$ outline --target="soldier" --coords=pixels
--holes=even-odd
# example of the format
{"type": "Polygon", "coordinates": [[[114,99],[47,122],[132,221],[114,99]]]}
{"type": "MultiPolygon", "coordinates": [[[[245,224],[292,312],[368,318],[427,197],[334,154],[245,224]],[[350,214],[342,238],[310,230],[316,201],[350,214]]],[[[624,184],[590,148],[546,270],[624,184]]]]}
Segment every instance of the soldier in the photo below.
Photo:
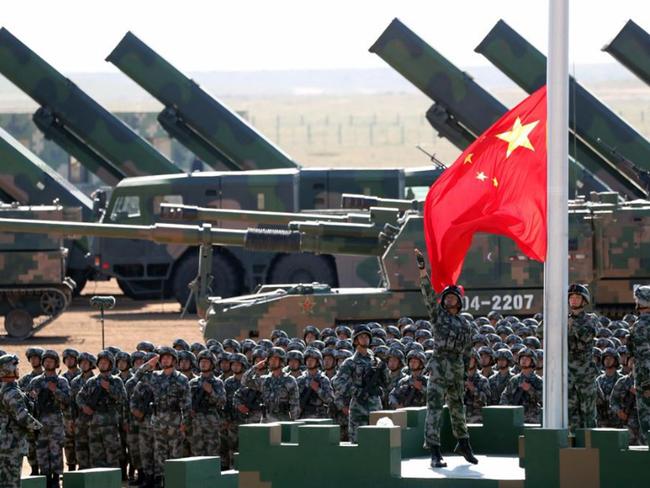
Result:
{"type": "Polygon", "coordinates": [[[189,416],[191,405],[191,398],[189,388],[189,383],[186,377],[176,370],[176,364],[178,360],[178,354],[175,349],[162,346],[159,350],[159,355],[142,366],[145,370],[153,368],[154,362],[158,359],[160,363],[161,371],[154,371],[150,381],[152,391],[154,395],[153,404],[153,415],[151,421],[153,426],[154,442],[154,468],[155,484],[159,486],[162,482],[165,460],[182,458],[183,441],[186,430],[186,420],[189,416]]]}
{"type": "MultiPolygon", "coordinates": [[[[191,448],[192,456],[220,456],[220,435],[214,434],[222,429],[222,420],[219,412],[224,406],[226,402],[226,394],[223,382],[214,375],[214,370],[216,366],[216,359],[210,351],[204,350],[199,353],[198,364],[201,374],[190,380],[189,384],[192,402],[191,414],[192,418],[191,448]]],[[[228,462],[222,462],[222,468],[228,468],[228,462]]]]}
{"type": "Polygon", "coordinates": [[[425,446],[431,450],[431,467],[447,467],[442,457],[440,445],[440,432],[443,407],[446,399],[451,417],[452,431],[458,442],[454,452],[461,454],[470,464],[477,464],[478,460],[473,455],[466,424],[465,409],[463,401],[464,393],[465,362],[469,360],[472,344],[472,328],[468,320],[460,314],[462,306],[462,290],[453,285],[446,287],[442,292],[438,303],[425,268],[424,255],[415,248],[416,259],[419,270],[421,289],[433,329],[434,348],[435,352],[432,356],[427,367],[430,374],[427,385],[427,410],[425,424],[425,446]]]}
{"type": "Polygon", "coordinates": [[[323,359],[323,372],[326,377],[331,381],[336,373],[336,360],[335,356],[336,354],[336,350],[329,347],[325,347],[321,352],[323,359]]]}
{"type": "Polygon", "coordinates": [[[518,359],[521,372],[511,378],[503,392],[500,401],[501,405],[524,406],[524,419],[526,423],[540,423],[540,419],[543,391],[543,379],[536,375],[534,371],[536,360],[536,355],[534,351],[525,347],[520,351],[518,359]]]}
{"type": "Polygon", "coordinates": [[[595,380],[598,374],[598,370],[593,361],[593,342],[598,329],[598,321],[594,315],[585,313],[584,309],[590,302],[590,294],[585,286],[578,284],[571,284],[568,290],[568,299],[570,311],[568,321],[568,384],[569,426],[572,431],[578,428],[596,428],[596,411],[597,389],[595,380]]]}
{"type": "Polygon", "coordinates": [[[478,352],[480,360],[480,372],[482,376],[488,379],[491,377],[494,372],[494,362],[495,364],[494,350],[490,347],[485,347],[479,348],[478,352]]]}
{"type": "Polygon", "coordinates": [[[94,356],[86,352],[82,352],[79,357],[79,363],[81,371],[80,375],[74,378],[70,386],[70,395],[71,399],[70,404],[71,413],[74,423],[75,445],[76,458],[78,463],[79,469],[88,469],[91,467],[90,460],[90,452],[89,429],[90,416],[80,411],[78,404],[76,400],[78,394],[88,380],[94,376],[93,369],[95,369],[97,360],[94,356]]]}
{"type": "MultiPolygon", "coordinates": [[[[349,441],[349,434],[348,430],[349,422],[348,409],[351,399],[351,391],[347,389],[339,390],[334,380],[335,375],[331,382],[334,390],[334,400],[330,405],[330,415],[340,428],[340,441],[345,442],[349,441]]],[[[342,364],[348,359],[352,357],[352,353],[349,351],[344,349],[336,350],[337,373],[342,364]]]]}
{"type": "Polygon", "coordinates": [[[224,382],[227,399],[224,411],[227,433],[226,442],[221,444],[221,453],[222,465],[229,469],[234,467],[234,453],[238,451],[238,429],[240,425],[248,423],[260,423],[262,418],[261,395],[258,391],[252,390],[242,385],[241,381],[244,371],[250,367],[247,357],[240,353],[235,353],[232,358],[231,367],[233,375],[224,382]]]}
{"type": "Polygon", "coordinates": [[[650,428],[650,285],[635,287],[634,296],[638,317],[631,328],[628,340],[630,355],[633,359],[635,387],[637,392],[636,399],[641,434],[645,437],[650,428]]]}
{"type": "Polygon", "coordinates": [[[21,484],[20,476],[22,467],[23,457],[27,452],[27,439],[25,433],[38,431],[42,428],[42,424],[30,414],[28,406],[29,400],[17,385],[16,380],[19,379],[18,357],[14,355],[3,354],[0,358],[0,468],[0,484],[5,488],[20,488],[21,484]]]}
{"type": "Polygon", "coordinates": [[[467,373],[467,379],[465,383],[465,390],[464,401],[466,409],[466,421],[469,423],[482,423],[482,408],[488,404],[491,393],[488,379],[478,372],[478,367],[480,360],[477,352],[470,357],[467,373]]]}
{"type": "MultiPolygon", "coordinates": [[[[615,384],[610,397],[611,412],[620,420],[620,424],[615,427],[620,428],[627,428],[629,433],[629,445],[640,445],[645,443],[645,439],[644,432],[641,431],[637,406],[637,390],[635,386],[635,375],[633,370],[630,374],[622,376],[615,384]]],[[[628,360],[633,367],[635,361],[632,357],[628,360]]]]}
{"type": "Polygon", "coordinates": [[[620,421],[612,412],[610,408],[610,397],[615,384],[622,376],[618,370],[620,361],[620,357],[614,348],[607,348],[603,353],[603,364],[605,369],[603,373],[597,377],[597,399],[598,427],[618,428],[620,421]]]}
{"type": "MultiPolygon", "coordinates": [[[[29,373],[21,377],[17,384],[25,393],[32,379],[43,373],[42,362],[42,357],[44,350],[38,347],[31,347],[26,349],[26,357],[32,369],[29,373]]],[[[27,456],[28,462],[31,468],[31,476],[37,476],[39,472],[38,462],[36,454],[36,432],[31,431],[27,433],[28,445],[28,452],[27,456]]]]}
{"type": "MultiPolygon", "coordinates": [[[[63,411],[65,439],[64,442],[64,450],[68,471],[75,471],[77,463],[75,448],[74,420],[72,414],[74,400],[71,395],[70,407],[63,411]]],[[[62,352],[62,358],[67,370],[62,376],[71,384],[73,379],[80,374],[80,370],[78,366],[79,353],[76,349],[68,348],[62,352]]]]}
{"type": "Polygon", "coordinates": [[[501,396],[511,378],[514,376],[510,369],[513,365],[514,360],[512,353],[508,348],[498,349],[495,355],[497,370],[489,379],[491,394],[489,405],[498,405],[500,402],[501,396]]]}
{"type": "Polygon", "coordinates": [[[398,385],[401,380],[406,377],[406,375],[403,370],[404,364],[404,353],[398,348],[394,347],[389,349],[387,356],[387,364],[389,371],[389,381],[387,386],[384,390],[382,396],[382,402],[383,408],[390,409],[390,394],[398,385]]]}
{"type": "Polygon", "coordinates": [[[297,385],[300,396],[300,418],[328,418],[328,406],[333,400],[334,395],[330,380],[320,371],[322,364],[323,357],[319,350],[312,348],[308,348],[304,354],[304,358],[306,369],[303,373],[297,380],[297,385]]]}
{"type": "MultiPolygon", "coordinates": [[[[120,438],[121,422],[126,400],[126,393],[124,385],[120,378],[111,374],[115,366],[114,356],[109,351],[105,350],[99,353],[97,357],[98,375],[88,380],[77,395],[77,403],[84,414],[90,417],[88,430],[89,434],[91,466],[96,467],[120,467],[122,450],[120,438]]],[[[127,473],[123,469],[123,477],[127,473]]]]}
{"type": "Polygon", "coordinates": [[[298,350],[292,350],[287,352],[287,365],[283,370],[297,380],[301,376],[303,371],[304,357],[302,352],[298,350]]]}
{"type": "Polygon", "coordinates": [[[144,363],[146,354],[142,351],[135,351],[130,355],[132,363],[131,377],[124,383],[126,394],[126,403],[123,414],[126,431],[126,436],[129,459],[129,486],[139,486],[143,483],[142,464],[139,445],[139,431],[140,423],[133,415],[130,409],[130,403],[136,386],[139,380],[137,373],[139,367],[144,363]],[[134,474],[137,469],[137,478],[134,474]]]}
{"type": "Polygon", "coordinates": [[[62,412],[70,406],[70,388],[66,379],[57,375],[56,370],[60,364],[58,352],[51,350],[47,350],[43,353],[42,360],[44,372],[31,380],[26,392],[31,396],[35,403],[38,414],[37,418],[44,426],[39,432],[36,443],[36,454],[41,475],[45,476],[49,487],[59,487],[59,476],[63,474],[63,446],[65,435],[62,412]]]}
{"type": "Polygon", "coordinates": [[[148,488],[153,486],[155,469],[154,446],[154,428],[152,424],[154,395],[151,383],[154,368],[158,366],[158,356],[151,352],[145,355],[145,363],[134,373],[134,377],[128,383],[134,382],[133,392],[130,396],[129,408],[137,428],[138,451],[141,469],[138,474],[142,485],[148,488]],[[149,367],[144,366],[149,361],[149,367]]]}
{"type": "Polygon", "coordinates": [[[231,370],[230,353],[225,351],[222,351],[216,356],[218,364],[218,370],[220,373],[218,377],[224,382],[229,378],[232,374],[231,370]]]}
{"type": "Polygon", "coordinates": [[[382,409],[381,397],[383,388],[387,388],[389,381],[388,367],[384,362],[375,357],[369,348],[372,336],[370,328],[364,324],[356,328],[353,335],[353,345],[356,349],[354,354],[343,363],[333,381],[337,396],[348,390],[352,396],[348,405],[343,407],[343,412],[348,418],[348,435],[352,443],[357,443],[357,430],[359,426],[368,425],[370,412],[382,409]]]}
{"type": "MultiPolygon", "coordinates": [[[[133,478],[134,467],[128,448],[128,395],[122,406],[122,411],[120,414],[120,455],[120,467],[122,471],[122,481],[133,478]],[[129,470],[127,475],[127,465],[129,470]]],[[[119,371],[118,376],[121,379],[124,386],[134,376],[131,370],[132,362],[132,357],[127,351],[120,351],[115,354],[115,362],[117,370],[119,371]]]]}
{"type": "Polygon", "coordinates": [[[242,382],[245,386],[261,393],[266,412],[264,421],[269,422],[297,420],[300,414],[300,406],[299,395],[296,381],[291,375],[284,373],[282,367],[286,361],[287,353],[282,348],[274,347],[270,351],[267,359],[257,363],[243,375],[242,382]],[[268,367],[270,373],[261,376],[261,372],[268,367]]]}
{"type": "MultiPolygon", "coordinates": [[[[407,354],[408,367],[411,374],[403,376],[389,394],[389,407],[393,409],[408,407],[421,407],[426,405],[426,386],[428,378],[424,373],[425,366],[427,362],[424,352],[416,350],[412,350],[407,354]]],[[[397,352],[402,353],[398,349],[397,352]]]]}

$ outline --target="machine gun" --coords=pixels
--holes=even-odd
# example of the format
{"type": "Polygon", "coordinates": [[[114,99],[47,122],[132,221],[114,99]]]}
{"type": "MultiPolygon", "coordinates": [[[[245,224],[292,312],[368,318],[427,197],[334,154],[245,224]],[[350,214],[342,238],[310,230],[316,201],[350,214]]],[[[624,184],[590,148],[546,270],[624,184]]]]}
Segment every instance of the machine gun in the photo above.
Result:
{"type": "Polygon", "coordinates": [[[34,404],[35,411],[39,418],[45,415],[59,412],[59,407],[56,401],[54,394],[47,386],[51,383],[58,384],[58,376],[46,376],[44,380],[45,382],[45,387],[39,389],[38,395],[34,404]]]}
{"type": "Polygon", "coordinates": [[[650,84],[650,34],[643,29],[632,20],[629,20],[613,40],[602,48],[603,51],[607,52],[647,84],[650,84]]]}
{"type": "Polygon", "coordinates": [[[192,410],[196,413],[207,413],[209,410],[209,404],[207,396],[205,391],[203,387],[205,380],[201,379],[192,393],[192,410]]]}
{"type": "Polygon", "coordinates": [[[365,373],[363,377],[361,390],[358,397],[360,401],[367,402],[370,397],[381,395],[382,377],[387,366],[386,363],[377,358],[373,358],[374,363],[365,373]]]}
{"type": "MultiPolygon", "coordinates": [[[[613,170],[617,168],[618,159],[605,152],[597,151],[602,142],[616,148],[619,153],[643,170],[650,170],[650,142],[600,101],[575,80],[570,77],[570,126],[578,138],[598,152],[613,170]]],[[[482,54],[523,89],[530,94],[546,84],[546,57],[503,21],[499,20],[474,51],[482,54]]],[[[648,194],[635,179],[621,173],[621,177],[627,177],[628,184],[636,188],[635,198],[647,198],[648,194]]]]}
{"type": "MultiPolygon", "coordinates": [[[[316,394],[316,392],[312,389],[309,383],[300,393],[300,409],[303,414],[306,409],[311,407],[311,403],[313,399],[316,394]]],[[[321,384],[319,379],[309,381],[317,381],[319,385],[321,384]]]]}
{"type": "Polygon", "coordinates": [[[182,171],[124,123],[97,103],[70,80],[66,78],[3,27],[0,31],[0,72],[41,106],[33,116],[35,123],[47,138],[55,142],[105,182],[112,186],[126,176],[143,176],[155,174],[183,173],[182,171]]]}

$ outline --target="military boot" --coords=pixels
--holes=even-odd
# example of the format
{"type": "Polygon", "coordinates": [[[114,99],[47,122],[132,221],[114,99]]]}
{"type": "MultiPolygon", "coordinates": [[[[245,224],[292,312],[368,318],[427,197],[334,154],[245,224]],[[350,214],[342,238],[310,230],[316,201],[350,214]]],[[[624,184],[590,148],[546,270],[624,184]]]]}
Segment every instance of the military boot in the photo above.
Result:
{"type": "Polygon", "coordinates": [[[463,438],[458,440],[458,443],[455,448],[454,452],[463,456],[469,463],[474,464],[478,464],[478,460],[474,455],[471,446],[469,442],[469,438],[463,438]]]}
{"type": "Polygon", "coordinates": [[[440,446],[431,446],[431,466],[434,468],[440,468],[447,467],[447,463],[443,459],[440,446]]]}

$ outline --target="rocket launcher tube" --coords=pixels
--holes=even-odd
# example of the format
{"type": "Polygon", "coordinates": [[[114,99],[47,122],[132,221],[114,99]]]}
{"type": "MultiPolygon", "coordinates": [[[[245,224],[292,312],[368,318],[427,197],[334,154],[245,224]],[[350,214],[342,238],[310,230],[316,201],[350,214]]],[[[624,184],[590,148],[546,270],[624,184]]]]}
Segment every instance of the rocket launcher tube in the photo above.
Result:
{"type": "Polygon", "coordinates": [[[650,85],[650,34],[633,21],[629,20],[613,40],[601,49],[608,53],[646,83],[650,85]]]}

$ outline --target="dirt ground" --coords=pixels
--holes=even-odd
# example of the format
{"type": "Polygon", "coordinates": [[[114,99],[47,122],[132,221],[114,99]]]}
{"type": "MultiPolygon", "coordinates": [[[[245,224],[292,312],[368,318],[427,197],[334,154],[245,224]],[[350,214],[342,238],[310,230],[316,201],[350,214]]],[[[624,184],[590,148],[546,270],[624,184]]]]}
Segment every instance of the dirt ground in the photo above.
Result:
{"type": "Polygon", "coordinates": [[[180,319],[181,307],[176,301],[135,301],[123,296],[114,281],[107,282],[89,282],[80,296],[76,297],[67,311],[55,321],[28,340],[17,342],[8,338],[2,329],[0,339],[0,349],[17,354],[21,359],[22,373],[26,373],[28,369],[24,355],[26,348],[33,346],[56,349],[59,353],[68,346],[95,354],[102,349],[102,335],[99,311],[89,305],[90,298],[95,295],[113,295],[116,299],[116,305],[114,309],[105,312],[105,346],[116,346],[129,352],[134,351],[137,343],[142,340],[148,340],[157,345],[169,344],[176,338],[181,337],[190,343],[202,340],[196,317],[192,314],[180,319]]]}

